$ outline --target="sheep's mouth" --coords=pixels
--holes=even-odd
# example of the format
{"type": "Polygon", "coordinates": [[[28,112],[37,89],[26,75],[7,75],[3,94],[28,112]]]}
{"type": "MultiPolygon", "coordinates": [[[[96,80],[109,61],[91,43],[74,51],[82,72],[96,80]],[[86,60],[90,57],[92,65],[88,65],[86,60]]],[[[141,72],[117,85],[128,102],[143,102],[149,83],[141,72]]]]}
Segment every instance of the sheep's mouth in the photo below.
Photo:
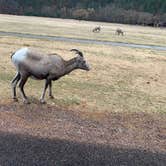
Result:
{"type": "Polygon", "coordinates": [[[90,71],[91,69],[92,68],[88,67],[84,69],[87,71],[90,71]]]}

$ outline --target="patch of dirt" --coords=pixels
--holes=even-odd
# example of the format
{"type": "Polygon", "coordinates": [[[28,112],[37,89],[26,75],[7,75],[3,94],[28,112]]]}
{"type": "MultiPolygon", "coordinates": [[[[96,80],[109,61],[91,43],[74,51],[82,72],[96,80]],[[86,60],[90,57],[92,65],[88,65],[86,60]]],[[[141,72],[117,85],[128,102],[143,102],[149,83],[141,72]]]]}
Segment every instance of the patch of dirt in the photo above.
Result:
{"type": "Polygon", "coordinates": [[[58,165],[78,165],[85,166],[89,165],[102,166],[116,165],[121,166],[133,165],[137,166],[152,165],[164,166],[166,162],[166,115],[162,114],[132,113],[123,112],[119,113],[92,113],[63,109],[55,106],[31,104],[32,105],[23,105],[9,102],[4,105],[0,104],[0,165],[47,165],[51,166],[58,165]]]}

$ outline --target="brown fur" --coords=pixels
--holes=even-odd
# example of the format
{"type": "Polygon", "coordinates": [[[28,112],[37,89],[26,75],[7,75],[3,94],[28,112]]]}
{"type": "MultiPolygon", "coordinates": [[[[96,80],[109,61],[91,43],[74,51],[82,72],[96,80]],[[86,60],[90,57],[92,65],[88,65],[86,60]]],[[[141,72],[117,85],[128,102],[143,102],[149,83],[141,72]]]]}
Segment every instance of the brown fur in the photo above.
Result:
{"type": "Polygon", "coordinates": [[[123,37],[124,33],[122,30],[122,29],[118,28],[118,30],[117,28],[115,34],[119,35],[117,36],[122,35],[123,37]]]}

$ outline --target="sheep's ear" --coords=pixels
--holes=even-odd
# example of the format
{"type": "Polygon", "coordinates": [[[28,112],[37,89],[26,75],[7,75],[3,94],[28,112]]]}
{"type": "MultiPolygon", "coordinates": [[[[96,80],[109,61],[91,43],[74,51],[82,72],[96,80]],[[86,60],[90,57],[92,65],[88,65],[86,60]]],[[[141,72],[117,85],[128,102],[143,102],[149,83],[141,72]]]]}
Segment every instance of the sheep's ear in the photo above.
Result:
{"type": "Polygon", "coordinates": [[[69,51],[72,51],[79,55],[79,56],[83,57],[83,53],[80,51],[76,49],[72,49],[69,51]]]}

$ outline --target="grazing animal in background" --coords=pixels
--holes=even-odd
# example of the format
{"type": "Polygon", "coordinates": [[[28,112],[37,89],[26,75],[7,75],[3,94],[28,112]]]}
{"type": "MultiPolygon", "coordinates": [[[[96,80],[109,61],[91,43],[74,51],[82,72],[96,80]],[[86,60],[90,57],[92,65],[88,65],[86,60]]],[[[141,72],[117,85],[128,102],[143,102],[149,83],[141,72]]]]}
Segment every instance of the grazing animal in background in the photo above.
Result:
{"type": "Polygon", "coordinates": [[[123,37],[124,33],[122,30],[122,29],[118,28],[118,30],[117,28],[115,34],[119,35],[117,36],[122,35],[123,37]]]}
{"type": "Polygon", "coordinates": [[[22,48],[18,50],[13,54],[12,53],[11,59],[15,66],[17,70],[17,72],[11,83],[12,89],[12,98],[16,101],[17,101],[16,92],[16,88],[18,81],[19,83],[19,87],[21,94],[24,103],[28,104],[30,103],[24,91],[24,86],[29,77],[36,79],[41,80],[45,79],[45,84],[40,100],[41,103],[45,103],[44,97],[45,97],[46,90],[49,86],[49,94],[50,98],[53,98],[52,91],[52,81],[54,81],[76,69],[80,69],[88,71],[90,70],[90,68],[88,64],[85,60],[82,52],[76,49],[73,49],[69,51],[74,51],[77,55],[77,56],[67,61],[63,59],[60,55],[54,54],[48,54],[46,55],[42,53],[36,52],[36,50],[28,48],[22,48]]]}
{"type": "Polygon", "coordinates": [[[97,32],[97,33],[101,31],[101,27],[99,26],[97,27],[96,27],[91,31],[96,32],[97,32]]]}

